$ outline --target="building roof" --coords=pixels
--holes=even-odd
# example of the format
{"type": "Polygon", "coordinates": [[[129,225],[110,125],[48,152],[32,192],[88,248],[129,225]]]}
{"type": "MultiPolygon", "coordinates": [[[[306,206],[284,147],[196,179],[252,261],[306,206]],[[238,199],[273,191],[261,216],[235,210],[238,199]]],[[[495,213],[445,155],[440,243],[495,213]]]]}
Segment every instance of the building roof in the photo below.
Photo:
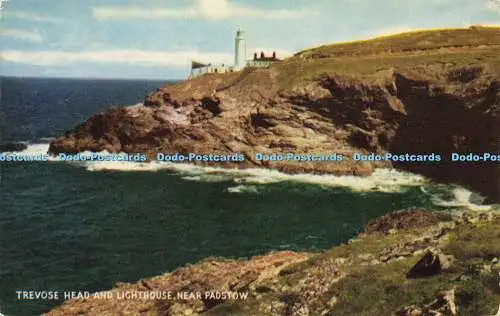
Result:
{"type": "Polygon", "coordinates": [[[195,69],[202,68],[207,66],[209,65],[200,62],[194,61],[192,61],[192,64],[191,69],[195,69]]]}
{"type": "Polygon", "coordinates": [[[265,56],[265,54],[263,51],[259,53],[261,54],[257,54],[257,52],[255,52],[253,57],[253,61],[266,61],[271,62],[275,61],[279,61],[281,60],[276,57],[276,52],[274,51],[271,56],[265,56]]]}

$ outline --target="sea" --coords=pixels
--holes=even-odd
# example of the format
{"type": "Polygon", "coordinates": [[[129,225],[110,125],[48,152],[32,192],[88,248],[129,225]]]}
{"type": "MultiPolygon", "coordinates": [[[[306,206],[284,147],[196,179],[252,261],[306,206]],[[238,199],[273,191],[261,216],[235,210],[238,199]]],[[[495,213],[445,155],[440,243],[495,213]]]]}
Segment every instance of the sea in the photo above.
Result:
{"type": "MultiPolygon", "coordinates": [[[[348,241],[359,233],[367,222],[392,211],[415,207],[447,212],[465,208],[483,210],[495,207],[482,204],[482,197],[459,186],[436,183],[419,175],[384,169],[378,170],[370,177],[315,175],[305,174],[289,175],[273,170],[256,169],[240,170],[196,167],[189,164],[116,162],[77,163],[49,161],[45,162],[0,162],[0,315],[38,315],[60,304],[62,300],[18,299],[18,291],[98,291],[112,288],[118,282],[129,282],[166,273],[180,266],[209,257],[245,258],[281,250],[318,252],[348,241]]],[[[47,153],[50,140],[83,122],[93,114],[111,107],[122,107],[141,103],[146,94],[171,81],[38,78],[19,78],[3,77],[1,81],[0,126],[0,142],[25,142],[28,146],[24,153],[47,153]]]]}

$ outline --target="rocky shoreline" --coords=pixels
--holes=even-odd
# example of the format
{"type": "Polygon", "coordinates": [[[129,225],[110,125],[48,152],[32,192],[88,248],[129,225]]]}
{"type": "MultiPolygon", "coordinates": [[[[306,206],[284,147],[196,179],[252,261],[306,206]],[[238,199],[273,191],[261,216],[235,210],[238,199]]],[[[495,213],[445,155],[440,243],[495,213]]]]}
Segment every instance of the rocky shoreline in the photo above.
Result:
{"type": "MultiPolygon", "coordinates": [[[[243,154],[246,160],[239,163],[196,162],[232,168],[264,167],[291,173],[308,173],[367,176],[377,167],[391,167],[420,174],[444,183],[457,183],[482,194],[491,202],[500,202],[500,170],[498,161],[451,162],[451,153],[487,153],[500,156],[500,47],[485,45],[481,48],[465,46],[458,51],[438,49],[386,55],[385,59],[379,55],[326,58],[316,54],[314,49],[299,54],[267,69],[247,69],[238,73],[208,74],[195,79],[164,86],[146,97],[143,105],[110,109],[97,114],[50,144],[50,153],[75,153],[88,150],[135,153],[146,153],[150,159],[155,159],[156,153],[243,154]],[[352,155],[357,152],[361,153],[426,154],[436,153],[442,157],[440,162],[352,161],[352,155]],[[296,161],[256,161],[256,153],[269,154],[328,154],[335,153],[346,158],[338,162],[296,161]],[[366,68],[349,68],[352,63],[366,68]]],[[[485,30],[461,30],[477,37],[485,30]]],[[[332,44],[332,51],[340,49],[332,44]]]]}
{"type": "Polygon", "coordinates": [[[92,297],[67,301],[45,315],[172,315],[348,315],[494,315],[500,303],[500,212],[475,212],[436,213],[425,210],[412,209],[388,214],[367,224],[362,233],[347,243],[321,253],[277,252],[244,260],[209,258],[195,264],[191,264],[164,275],[142,280],[134,284],[119,283],[111,290],[101,293],[101,298],[92,297]],[[165,296],[151,300],[151,293],[165,296]],[[224,296],[220,293],[233,293],[224,296]]]}

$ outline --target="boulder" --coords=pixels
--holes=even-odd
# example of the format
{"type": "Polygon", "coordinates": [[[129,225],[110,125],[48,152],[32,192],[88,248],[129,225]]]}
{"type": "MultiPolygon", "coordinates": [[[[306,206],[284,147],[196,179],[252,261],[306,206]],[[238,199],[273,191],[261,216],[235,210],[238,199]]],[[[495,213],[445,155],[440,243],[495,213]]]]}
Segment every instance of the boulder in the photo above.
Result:
{"type": "Polygon", "coordinates": [[[452,290],[442,292],[438,294],[436,298],[432,301],[422,306],[415,306],[417,305],[408,306],[396,312],[395,315],[400,316],[415,316],[434,315],[438,315],[457,316],[457,309],[455,297],[455,289],[450,289],[452,290]]]}
{"type": "Polygon", "coordinates": [[[439,258],[439,255],[431,251],[428,251],[410,270],[406,275],[407,278],[416,278],[427,277],[436,275],[440,273],[442,268],[441,262],[439,258]]]}

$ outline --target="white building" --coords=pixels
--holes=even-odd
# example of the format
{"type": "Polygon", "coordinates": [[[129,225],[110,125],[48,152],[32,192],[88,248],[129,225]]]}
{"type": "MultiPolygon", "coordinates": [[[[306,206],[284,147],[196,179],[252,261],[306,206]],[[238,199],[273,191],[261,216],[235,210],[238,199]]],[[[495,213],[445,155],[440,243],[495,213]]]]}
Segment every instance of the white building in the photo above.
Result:
{"type": "Polygon", "coordinates": [[[194,78],[206,73],[220,73],[233,72],[235,67],[222,64],[210,64],[212,63],[207,64],[199,63],[201,62],[192,61],[191,69],[190,73],[189,78],[194,78]]]}
{"type": "Polygon", "coordinates": [[[195,61],[192,61],[191,69],[189,79],[197,77],[206,73],[222,73],[238,71],[248,67],[264,68],[275,62],[279,62],[280,60],[276,58],[276,54],[274,51],[272,57],[266,57],[262,51],[259,56],[255,52],[252,60],[246,60],[246,45],[244,35],[244,30],[238,29],[235,36],[234,65],[215,64],[209,63],[207,64],[195,61]]]}

